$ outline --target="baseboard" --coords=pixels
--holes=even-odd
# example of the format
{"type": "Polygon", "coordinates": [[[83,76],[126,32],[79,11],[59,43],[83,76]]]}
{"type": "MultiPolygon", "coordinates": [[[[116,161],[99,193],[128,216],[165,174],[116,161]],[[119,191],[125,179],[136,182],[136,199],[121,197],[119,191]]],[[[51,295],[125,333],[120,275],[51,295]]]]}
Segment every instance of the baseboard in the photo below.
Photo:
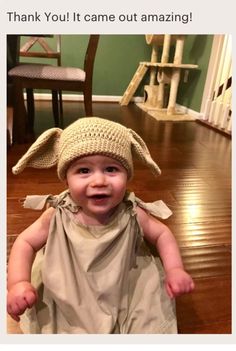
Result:
{"type": "MultiPolygon", "coordinates": [[[[93,101],[96,102],[118,102],[121,100],[122,96],[100,95],[93,95],[93,101]]],[[[83,101],[83,95],[81,94],[63,94],[63,96],[62,96],[64,101],[83,101]]],[[[51,99],[51,94],[49,93],[34,93],[34,99],[37,101],[50,101],[51,99]]],[[[132,100],[134,102],[141,102],[143,101],[143,97],[133,97],[132,100]]],[[[24,94],[24,98],[26,98],[26,94],[24,94]]]]}
{"type": "Polygon", "coordinates": [[[198,112],[189,108],[186,107],[182,105],[176,104],[176,109],[182,113],[190,115],[190,116],[195,118],[196,119],[200,119],[201,115],[200,112],[198,112]]]}
{"type": "MultiPolygon", "coordinates": [[[[96,102],[118,102],[121,100],[122,96],[102,95],[93,95],[93,101],[96,102]]],[[[197,112],[182,105],[176,104],[176,108],[181,112],[189,115],[199,120],[201,116],[200,112],[197,112]]],[[[64,101],[75,101],[82,102],[83,100],[83,95],[81,94],[63,94],[63,97],[62,95],[64,101]]],[[[51,94],[49,93],[34,93],[34,99],[37,101],[50,101],[51,99],[51,94]]],[[[137,96],[131,99],[132,102],[139,103],[143,102],[143,97],[137,96]]],[[[24,94],[24,98],[26,98],[26,94],[24,94]]]]}

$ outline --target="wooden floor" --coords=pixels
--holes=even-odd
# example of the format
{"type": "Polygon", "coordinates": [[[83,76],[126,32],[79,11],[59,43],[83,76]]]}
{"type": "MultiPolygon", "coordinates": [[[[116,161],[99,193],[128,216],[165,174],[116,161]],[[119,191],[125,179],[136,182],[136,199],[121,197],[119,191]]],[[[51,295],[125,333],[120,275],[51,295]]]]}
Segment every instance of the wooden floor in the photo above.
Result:
{"type": "MultiPolygon", "coordinates": [[[[165,223],[171,228],[175,235],[179,244],[186,269],[191,273],[196,285],[196,289],[192,294],[183,296],[177,299],[177,312],[179,333],[188,334],[231,334],[231,140],[227,137],[196,122],[158,122],[132,104],[127,107],[121,107],[117,104],[111,104],[95,103],[94,108],[94,115],[117,121],[134,130],[141,135],[147,144],[153,157],[162,169],[162,175],[158,178],[154,178],[150,172],[139,162],[135,162],[136,170],[135,176],[129,186],[138,196],[147,202],[161,199],[167,203],[174,213],[165,223]]],[[[45,170],[38,170],[26,169],[23,174],[16,176],[11,175],[11,168],[30,145],[14,145],[8,151],[8,195],[7,199],[8,211],[8,252],[17,235],[39,215],[36,211],[22,209],[20,200],[27,194],[56,194],[65,188],[55,177],[55,169],[45,170]]],[[[37,104],[37,113],[35,127],[37,135],[46,129],[53,126],[53,122],[50,105],[46,102],[37,104]]],[[[84,114],[82,104],[74,103],[66,103],[64,109],[65,126],[84,114]]],[[[14,327],[8,332],[14,332],[14,327]]]]}

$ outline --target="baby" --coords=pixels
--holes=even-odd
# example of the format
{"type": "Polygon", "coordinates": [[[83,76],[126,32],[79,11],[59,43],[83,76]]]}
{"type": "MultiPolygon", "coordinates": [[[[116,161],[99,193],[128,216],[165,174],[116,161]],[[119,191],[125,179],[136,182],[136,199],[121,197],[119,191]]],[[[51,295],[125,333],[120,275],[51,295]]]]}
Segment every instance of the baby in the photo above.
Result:
{"type": "Polygon", "coordinates": [[[117,123],[95,117],[86,117],[78,120],[64,130],[52,128],[42,134],[13,168],[13,173],[18,174],[26,167],[47,168],[57,165],[58,179],[65,181],[68,189],[57,196],[28,196],[25,201],[25,207],[41,209],[46,205],[50,205],[36,221],[18,236],[11,250],[8,267],[8,283],[7,310],[13,319],[20,321],[23,333],[177,333],[176,317],[173,298],[182,294],[191,292],[194,288],[193,280],[184,268],[176,241],[170,229],[157,219],[170,217],[171,212],[163,202],[145,203],[127,190],[127,183],[133,174],[133,157],[137,155],[156,175],[160,174],[160,169],[151,157],[146,145],[138,134],[117,123]],[[144,240],[154,245],[160,258],[152,255],[144,240]]]}

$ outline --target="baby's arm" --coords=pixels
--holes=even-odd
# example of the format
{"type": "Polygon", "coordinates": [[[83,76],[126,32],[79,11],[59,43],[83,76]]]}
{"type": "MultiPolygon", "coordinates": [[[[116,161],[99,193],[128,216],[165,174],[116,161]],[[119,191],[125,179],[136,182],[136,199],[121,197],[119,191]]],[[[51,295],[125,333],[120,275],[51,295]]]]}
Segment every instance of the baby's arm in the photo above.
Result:
{"type": "Polygon", "coordinates": [[[155,245],[159,253],[162,260],[166,276],[165,284],[168,295],[173,298],[184,293],[190,292],[194,289],[194,285],[193,281],[191,277],[184,269],[178,246],[176,241],[173,235],[168,227],[159,221],[155,218],[146,213],[144,210],[137,206],[137,212],[138,220],[143,230],[144,236],[149,242],[155,245]]]}
{"type": "Polygon", "coordinates": [[[8,290],[7,301],[7,310],[11,317],[17,321],[21,320],[18,316],[24,313],[25,309],[33,306],[37,299],[37,292],[30,282],[31,278],[31,270],[35,255],[38,250],[43,247],[47,240],[50,222],[52,216],[55,210],[53,208],[49,208],[31,225],[18,236],[13,245],[10,255],[8,265],[8,277],[7,286],[8,290]]]}

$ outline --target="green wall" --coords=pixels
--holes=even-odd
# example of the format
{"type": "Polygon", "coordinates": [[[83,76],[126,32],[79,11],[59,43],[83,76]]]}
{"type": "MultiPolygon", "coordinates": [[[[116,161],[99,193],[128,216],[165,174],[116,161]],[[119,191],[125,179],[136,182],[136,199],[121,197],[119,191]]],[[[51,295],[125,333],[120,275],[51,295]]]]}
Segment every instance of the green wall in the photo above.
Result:
{"type": "Polygon", "coordinates": [[[213,39],[213,35],[189,35],[186,39],[183,60],[184,63],[188,63],[197,64],[199,67],[195,70],[190,70],[188,79],[187,83],[183,83],[183,80],[181,80],[177,99],[179,104],[190,108],[194,110],[199,112],[200,110],[203,92],[206,78],[213,39]]]}
{"type": "MultiPolygon", "coordinates": [[[[93,95],[99,95],[122,96],[134,74],[140,61],[149,61],[151,56],[151,46],[147,45],[144,35],[101,35],[97,52],[94,70],[93,95]]],[[[199,69],[189,73],[189,79],[187,83],[181,82],[177,102],[196,111],[200,111],[201,102],[206,76],[213,36],[211,35],[188,35],[185,42],[183,63],[191,63],[199,65],[199,69]]],[[[83,67],[83,59],[88,39],[88,35],[62,35],[62,65],[83,67]]],[[[147,74],[135,95],[138,96],[143,96],[143,86],[147,83],[149,78],[147,74]]]]}

